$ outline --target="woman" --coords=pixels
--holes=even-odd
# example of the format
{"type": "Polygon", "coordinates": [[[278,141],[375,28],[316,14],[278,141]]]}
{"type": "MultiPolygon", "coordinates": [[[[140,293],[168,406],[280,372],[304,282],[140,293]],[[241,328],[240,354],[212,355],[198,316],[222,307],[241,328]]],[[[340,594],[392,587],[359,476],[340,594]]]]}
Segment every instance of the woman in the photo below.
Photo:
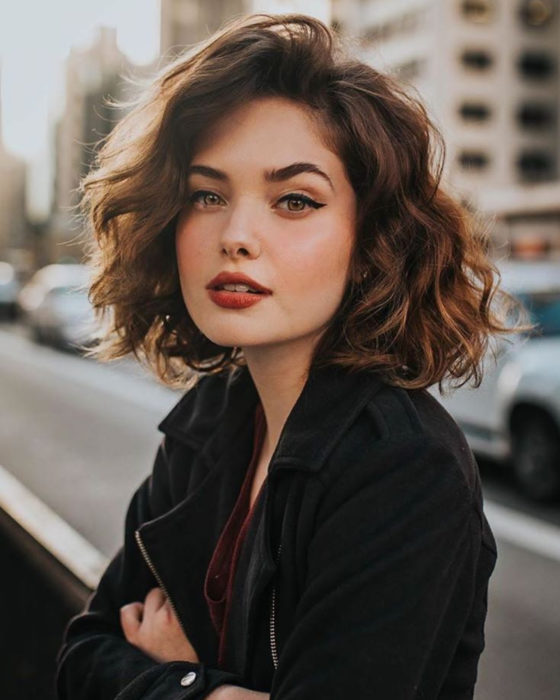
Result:
{"type": "Polygon", "coordinates": [[[84,204],[94,232],[92,300],[99,312],[110,311],[109,332],[95,353],[104,360],[133,352],[169,384],[191,387],[158,428],[164,433],[151,475],[136,490],[127,512],[124,541],[83,612],[70,621],[58,660],[57,692],[62,699],[283,698],[472,698],[483,637],[488,581],[496,560],[495,542],[483,514],[478,468],[458,426],[425,388],[446,377],[480,382],[479,364],[491,334],[509,331],[501,320],[508,298],[497,290],[494,269],[465,211],[442,190],[431,160],[434,132],[423,108],[387,77],[343,53],[336,36],[319,21],[302,15],[255,15],[232,23],[165,69],[104,145],[97,168],[84,181],[84,204]]]}

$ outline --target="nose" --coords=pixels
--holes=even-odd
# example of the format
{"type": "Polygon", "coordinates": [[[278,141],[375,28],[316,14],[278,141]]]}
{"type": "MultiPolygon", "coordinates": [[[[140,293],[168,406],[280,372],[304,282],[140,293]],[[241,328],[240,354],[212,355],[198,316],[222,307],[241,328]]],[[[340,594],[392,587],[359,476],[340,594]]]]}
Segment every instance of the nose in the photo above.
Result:
{"type": "Polygon", "coordinates": [[[260,238],[257,232],[257,214],[254,206],[249,205],[243,206],[239,205],[231,211],[228,223],[222,231],[220,241],[221,253],[230,258],[255,258],[259,256],[261,251],[260,238]]]}

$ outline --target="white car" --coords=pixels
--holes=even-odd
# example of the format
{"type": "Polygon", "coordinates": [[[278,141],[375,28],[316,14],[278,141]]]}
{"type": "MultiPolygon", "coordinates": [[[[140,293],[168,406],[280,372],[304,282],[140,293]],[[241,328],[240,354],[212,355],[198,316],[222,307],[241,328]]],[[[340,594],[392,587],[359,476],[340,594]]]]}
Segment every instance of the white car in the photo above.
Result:
{"type": "Polygon", "coordinates": [[[539,262],[508,261],[497,264],[502,276],[502,287],[521,300],[530,313],[531,321],[538,324],[538,329],[528,334],[516,334],[492,340],[492,345],[497,351],[497,360],[488,352],[483,361],[484,378],[478,388],[473,388],[471,382],[445,396],[441,395],[436,384],[429,389],[454,418],[463,430],[474,453],[492,458],[512,467],[518,483],[526,494],[538,501],[556,500],[560,495],[560,262],[545,261],[539,262]]]}
{"type": "Polygon", "coordinates": [[[80,346],[86,346],[93,342],[96,326],[95,317],[87,296],[87,286],[89,279],[89,271],[86,266],[79,264],[50,264],[38,270],[18,294],[18,302],[24,322],[29,328],[34,339],[38,342],[47,343],[68,349],[76,349],[80,346]]]}

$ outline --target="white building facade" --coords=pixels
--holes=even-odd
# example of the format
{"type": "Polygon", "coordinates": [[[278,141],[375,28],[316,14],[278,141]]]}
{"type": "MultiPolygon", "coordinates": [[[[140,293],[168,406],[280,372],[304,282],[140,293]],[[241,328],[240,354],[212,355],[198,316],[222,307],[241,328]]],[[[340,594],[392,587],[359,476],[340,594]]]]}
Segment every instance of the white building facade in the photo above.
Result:
{"type": "Polygon", "coordinates": [[[531,239],[531,247],[553,255],[560,255],[560,200],[556,206],[552,195],[560,178],[560,143],[558,114],[560,110],[560,0],[335,0],[334,15],[344,30],[357,38],[362,59],[377,68],[395,74],[415,88],[434,122],[443,134],[447,148],[444,179],[455,192],[495,219],[497,238],[514,248],[525,239],[531,239]],[[520,192],[523,201],[532,203],[520,208],[520,192]]]}

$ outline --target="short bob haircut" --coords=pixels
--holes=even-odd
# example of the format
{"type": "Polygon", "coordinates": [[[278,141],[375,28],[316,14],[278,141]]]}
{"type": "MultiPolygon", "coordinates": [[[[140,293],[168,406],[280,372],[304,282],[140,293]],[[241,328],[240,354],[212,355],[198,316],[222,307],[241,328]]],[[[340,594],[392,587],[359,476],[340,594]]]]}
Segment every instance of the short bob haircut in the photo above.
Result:
{"type": "Polygon", "coordinates": [[[88,222],[89,258],[92,274],[89,295],[103,329],[89,354],[106,362],[131,353],[168,386],[191,386],[202,373],[229,371],[246,363],[241,348],[217,346],[201,333],[188,314],[180,288],[174,241],[177,216],[186,203],[186,172],[198,140],[217,119],[253,98],[279,96],[295,101],[315,119],[326,146],[339,156],[357,196],[358,212],[349,281],[339,307],[315,349],[310,368],[331,365],[378,371],[388,383],[407,388],[425,388],[446,378],[481,383],[481,360],[492,334],[514,332],[519,328],[504,325],[514,306],[527,319],[522,306],[498,286],[499,272],[487,256],[487,240],[469,211],[440,188],[445,145],[421,103],[393,79],[351,56],[339,34],[318,20],[302,14],[255,14],[230,21],[206,41],[200,42],[158,72],[98,149],[95,165],[80,184],[82,212],[88,222]]]}

